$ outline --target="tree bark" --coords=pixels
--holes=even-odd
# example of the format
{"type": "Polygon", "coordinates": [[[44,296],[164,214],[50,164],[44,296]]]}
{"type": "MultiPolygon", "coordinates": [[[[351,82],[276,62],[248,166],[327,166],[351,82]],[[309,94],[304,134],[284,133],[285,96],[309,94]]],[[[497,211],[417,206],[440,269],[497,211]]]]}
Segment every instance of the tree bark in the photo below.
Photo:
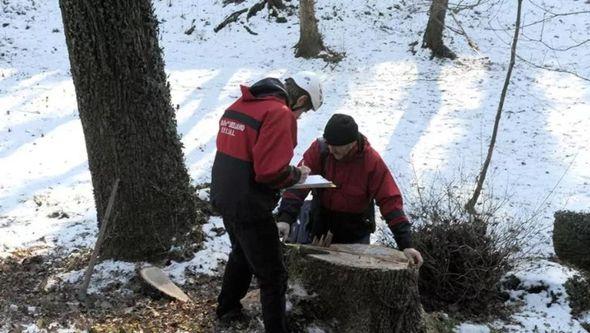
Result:
{"type": "Polygon", "coordinates": [[[175,114],[170,102],[170,92],[158,39],[157,23],[150,0],[122,1],[59,0],[73,79],[76,91],[79,112],[85,138],[99,224],[102,220],[113,182],[118,177],[121,181],[112,220],[107,229],[100,257],[133,260],[144,260],[164,255],[172,245],[182,241],[191,230],[198,235],[194,242],[200,242],[200,232],[195,224],[197,218],[196,197],[183,161],[182,145],[177,134],[175,114]]]}
{"type": "Polygon", "coordinates": [[[295,46],[296,52],[296,57],[301,57],[308,58],[317,57],[321,51],[325,50],[322,37],[318,29],[317,20],[315,16],[315,0],[300,0],[299,14],[300,24],[300,38],[298,42],[295,46]]]}
{"type": "Polygon", "coordinates": [[[358,244],[334,244],[328,248],[301,245],[288,246],[286,254],[291,285],[296,289],[301,286],[310,297],[304,298],[299,302],[292,299],[294,309],[303,312],[303,317],[315,319],[329,324],[335,332],[421,332],[425,330],[423,312],[420,302],[418,287],[418,275],[416,271],[408,267],[408,262],[403,253],[393,249],[377,246],[358,244]]]}
{"type": "Polygon", "coordinates": [[[422,48],[429,48],[432,52],[433,57],[455,59],[456,57],[455,53],[450,50],[443,42],[443,33],[445,25],[445,20],[448,4],[448,0],[433,0],[431,5],[429,18],[426,29],[424,34],[422,48]]]}
{"type": "Polygon", "coordinates": [[[553,244],[556,255],[563,261],[568,262],[581,268],[590,271],[590,214],[579,213],[563,211],[558,211],[555,215],[553,234],[553,244]]]}

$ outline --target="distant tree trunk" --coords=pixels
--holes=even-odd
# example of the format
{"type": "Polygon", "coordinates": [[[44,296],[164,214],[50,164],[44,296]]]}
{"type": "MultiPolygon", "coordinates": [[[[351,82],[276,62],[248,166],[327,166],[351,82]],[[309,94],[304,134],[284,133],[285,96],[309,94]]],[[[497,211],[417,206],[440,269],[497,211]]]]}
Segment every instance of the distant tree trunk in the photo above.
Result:
{"type": "Polygon", "coordinates": [[[298,42],[295,46],[296,50],[296,57],[302,57],[307,58],[316,57],[321,51],[325,49],[321,35],[318,29],[317,20],[315,16],[314,0],[300,0],[299,16],[300,22],[300,38],[298,42]]]}
{"type": "Polygon", "coordinates": [[[175,114],[170,102],[170,92],[165,73],[161,50],[158,44],[157,23],[150,0],[118,1],[59,0],[73,79],[76,91],[79,112],[85,137],[99,224],[102,220],[114,180],[120,178],[121,182],[101,252],[101,257],[134,260],[143,260],[162,256],[175,244],[185,239],[190,231],[195,231],[194,242],[200,242],[200,232],[195,224],[197,218],[196,197],[183,161],[182,145],[177,134],[175,114]]]}
{"type": "Polygon", "coordinates": [[[433,0],[431,5],[429,18],[426,29],[424,34],[422,47],[431,49],[433,57],[456,59],[456,54],[443,44],[443,32],[445,25],[445,20],[448,4],[448,0],[433,0]]]}

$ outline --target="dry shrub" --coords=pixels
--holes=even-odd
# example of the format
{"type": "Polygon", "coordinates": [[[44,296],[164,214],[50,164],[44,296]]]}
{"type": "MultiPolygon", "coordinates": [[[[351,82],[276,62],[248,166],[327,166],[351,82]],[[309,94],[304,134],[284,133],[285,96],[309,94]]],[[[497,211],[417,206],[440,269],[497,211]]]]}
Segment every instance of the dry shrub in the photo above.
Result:
{"type": "MultiPolygon", "coordinates": [[[[420,251],[424,259],[424,264],[420,270],[419,284],[422,302],[426,311],[444,311],[458,318],[485,319],[491,316],[500,316],[506,313],[504,303],[508,298],[506,293],[501,291],[501,279],[513,267],[515,257],[527,237],[531,237],[530,223],[512,221],[506,217],[499,218],[501,207],[507,202],[501,200],[487,201],[482,197],[484,203],[478,206],[479,216],[469,215],[463,206],[468,200],[460,195],[463,183],[448,182],[442,187],[430,186],[425,193],[425,188],[417,185],[414,189],[417,194],[407,209],[413,223],[413,246],[420,251]]],[[[384,243],[394,243],[391,238],[384,243]]]]}
{"type": "Polygon", "coordinates": [[[556,255],[563,261],[574,265],[581,269],[590,270],[590,212],[559,211],[554,214],[555,219],[553,233],[553,244],[556,255]]]}
{"type": "Polygon", "coordinates": [[[582,315],[585,311],[590,311],[590,273],[577,274],[572,277],[566,281],[565,285],[565,289],[568,296],[568,300],[571,308],[571,312],[574,316],[578,316],[582,315]]]}
{"type": "Polygon", "coordinates": [[[467,316],[483,316],[497,313],[506,299],[501,292],[499,287],[502,278],[512,267],[511,255],[515,252],[510,248],[497,246],[497,240],[494,236],[487,233],[487,221],[479,220],[442,219],[419,225],[414,232],[414,244],[424,257],[425,262],[420,272],[419,284],[422,299],[422,303],[427,311],[443,311],[451,313],[460,313],[467,316]]]}

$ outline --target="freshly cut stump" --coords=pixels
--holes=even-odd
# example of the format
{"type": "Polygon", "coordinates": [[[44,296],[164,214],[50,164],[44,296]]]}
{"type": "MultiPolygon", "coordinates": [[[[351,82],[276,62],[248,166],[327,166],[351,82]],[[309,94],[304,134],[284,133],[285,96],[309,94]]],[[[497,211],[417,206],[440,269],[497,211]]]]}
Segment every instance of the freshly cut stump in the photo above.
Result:
{"type": "Polygon", "coordinates": [[[555,217],[553,235],[553,243],[556,254],[562,260],[568,262],[586,270],[590,270],[590,213],[581,213],[566,211],[557,211],[555,217]]]}
{"type": "Polygon", "coordinates": [[[291,285],[301,285],[311,297],[296,305],[306,318],[329,323],[334,332],[402,332],[406,333],[424,332],[423,312],[419,295],[417,270],[411,268],[402,252],[393,249],[375,245],[353,244],[334,244],[327,248],[304,245],[287,245],[286,258],[291,285]]]}

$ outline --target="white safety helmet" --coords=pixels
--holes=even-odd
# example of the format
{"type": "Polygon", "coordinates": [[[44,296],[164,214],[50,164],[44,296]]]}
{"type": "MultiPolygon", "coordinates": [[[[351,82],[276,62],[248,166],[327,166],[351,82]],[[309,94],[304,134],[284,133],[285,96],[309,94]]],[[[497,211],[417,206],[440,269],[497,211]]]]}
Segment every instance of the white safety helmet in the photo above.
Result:
{"type": "Polygon", "coordinates": [[[317,74],[313,72],[309,71],[301,71],[292,76],[293,81],[301,88],[306,91],[309,95],[311,99],[311,103],[314,110],[316,110],[322,105],[323,101],[323,95],[321,83],[319,78],[317,74]]]}

